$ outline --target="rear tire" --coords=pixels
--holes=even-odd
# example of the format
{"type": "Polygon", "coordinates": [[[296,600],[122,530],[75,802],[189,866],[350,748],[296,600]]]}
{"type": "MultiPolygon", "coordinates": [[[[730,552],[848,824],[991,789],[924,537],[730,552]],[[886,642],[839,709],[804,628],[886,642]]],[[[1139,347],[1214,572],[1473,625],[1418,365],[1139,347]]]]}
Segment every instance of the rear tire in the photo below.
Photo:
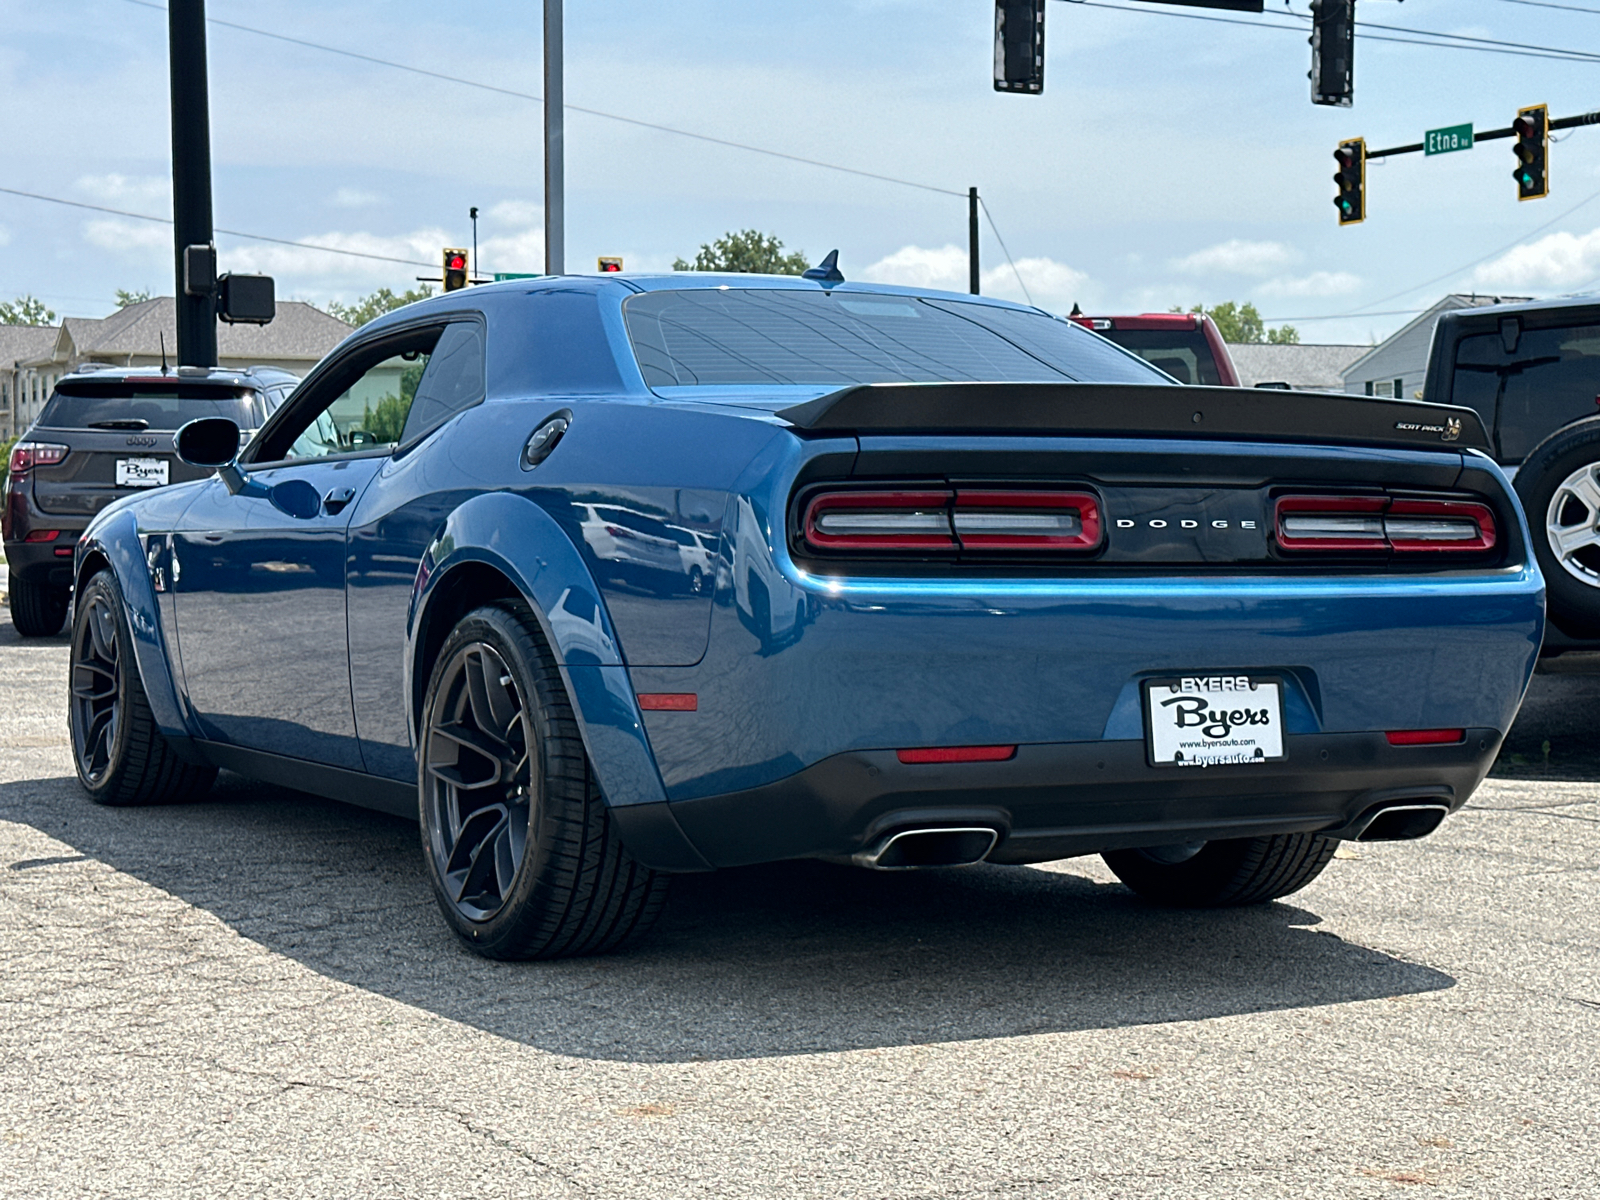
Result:
{"type": "Polygon", "coordinates": [[[13,576],[9,585],[9,605],[12,622],[19,635],[25,637],[52,637],[60,633],[67,616],[71,595],[70,590],[13,576]]]}
{"type": "Polygon", "coordinates": [[[1570,637],[1600,637],[1600,417],[1590,417],[1560,428],[1533,449],[1519,470],[1514,485],[1527,515],[1534,552],[1546,584],[1549,617],[1570,637]]]}
{"type": "Polygon", "coordinates": [[[1296,892],[1311,883],[1332,860],[1338,841],[1306,833],[1205,842],[1187,856],[1177,847],[1109,851],[1101,857],[1124,884],[1145,899],[1160,904],[1179,907],[1225,907],[1265,903],[1296,892]]]}
{"type": "Polygon", "coordinates": [[[70,665],[69,724],[75,765],[80,782],[93,801],[110,807],[191,801],[205,795],[216,778],[216,768],[189,764],[177,756],[154,722],[134,657],[120,589],[111,570],[102,570],[83,588],[74,616],[70,665]]]}
{"type": "Polygon", "coordinates": [[[641,866],[628,855],[597,786],[562,679],[531,610],[518,600],[478,608],[459,621],[435,660],[424,707],[419,772],[421,836],[428,874],[445,920],[466,945],[483,956],[499,959],[542,959],[612,952],[642,936],[656,920],[665,902],[670,877],[641,866]]]}

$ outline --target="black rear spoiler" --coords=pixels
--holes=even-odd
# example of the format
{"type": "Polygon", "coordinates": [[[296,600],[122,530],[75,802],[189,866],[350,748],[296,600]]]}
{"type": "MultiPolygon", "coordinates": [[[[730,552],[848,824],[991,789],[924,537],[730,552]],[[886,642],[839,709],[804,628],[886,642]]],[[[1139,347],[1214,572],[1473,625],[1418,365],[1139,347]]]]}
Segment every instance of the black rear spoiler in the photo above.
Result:
{"type": "Polygon", "coordinates": [[[1445,451],[1472,449],[1493,452],[1478,414],[1471,408],[1364,396],[1263,389],[1169,385],[1081,383],[975,383],[903,383],[855,385],[777,412],[777,416],[808,432],[879,434],[1029,434],[1188,437],[1270,442],[1351,444],[1445,451]]]}

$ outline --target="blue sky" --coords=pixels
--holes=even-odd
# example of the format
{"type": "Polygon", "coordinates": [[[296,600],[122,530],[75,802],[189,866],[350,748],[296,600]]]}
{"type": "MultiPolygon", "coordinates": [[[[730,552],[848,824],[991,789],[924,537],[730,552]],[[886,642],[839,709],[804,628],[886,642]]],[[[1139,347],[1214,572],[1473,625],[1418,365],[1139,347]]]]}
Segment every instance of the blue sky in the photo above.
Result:
{"type": "MultiPolygon", "coordinates": [[[[1418,141],[1424,129],[1471,120],[1480,129],[1507,125],[1519,106],[1546,101],[1559,116],[1596,108],[1600,65],[1359,41],[1354,109],[1314,108],[1308,99],[1306,35],[1281,16],[1228,24],[1178,19],[1165,6],[1109,0],[1121,9],[1050,3],[1045,95],[996,95],[989,84],[993,5],[987,0],[678,0],[567,0],[567,102],[952,190],[979,185],[1033,300],[1058,310],[1135,311],[1227,299],[1252,300],[1270,318],[1365,312],[1357,320],[1295,321],[1306,340],[1369,342],[1448,289],[1539,295],[1585,290],[1600,284],[1600,127],[1574,131],[1552,149],[1550,199],[1517,204],[1508,141],[1445,157],[1404,156],[1370,168],[1368,222],[1340,230],[1332,203],[1333,145],[1358,134],[1375,146],[1418,141]]],[[[537,271],[542,267],[540,105],[215,26],[210,42],[216,223],[227,228],[432,262],[443,244],[469,244],[468,206],[480,207],[481,269],[537,271]]],[[[966,199],[832,172],[572,112],[568,119],[568,267],[585,271],[599,254],[623,254],[629,269],[663,269],[731,227],[760,227],[816,258],[838,246],[845,275],[965,289],[966,199]]],[[[0,0],[0,185],[160,216],[170,212],[165,15],[129,0],[0,0]]],[[[541,90],[540,6],[534,1],[210,0],[211,16],[535,94],[541,90]]],[[[104,315],[117,287],[172,291],[169,229],[0,194],[0,299],[32,291],[65,315],[104,315]]],[[[1600,49],[1600,15],[1507,0],[1358,0],[1361,20],[1532,44],[1600,49]]],[[[421,269],[218,236],[224,269],[271,271],[284,298],[350,300],[378,286],[409,287],[421,269]]],[[[986,227],[984,290],[1021,299],[1019,284],[986,227]]],[[[1268,0],[1268,10],[1304,12],[1306,0],[1268,0]]],[[[1600,0],[1562,0],[1599,11],[1600,0]]]]}

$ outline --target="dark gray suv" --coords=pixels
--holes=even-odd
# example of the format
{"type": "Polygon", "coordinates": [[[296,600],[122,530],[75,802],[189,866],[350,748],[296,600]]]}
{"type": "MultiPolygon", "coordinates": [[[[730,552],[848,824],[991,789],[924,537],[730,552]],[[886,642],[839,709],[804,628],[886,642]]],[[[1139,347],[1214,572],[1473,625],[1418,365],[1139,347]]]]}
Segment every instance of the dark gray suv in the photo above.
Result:
{"type": "Polygon", "coordinates": [[[21,636],[46,637],[59,633],[69,608],[74,546],[94,514],[119,497],[141,490],[200,477],[208,472],[184,464],[174,454],[170,435],[183,424],[198,417],[224,416],[239,425],[247,438],[287,396],[299,379],[276,367],[253,367],[243,371],[185,367],[165,371],[150,367],[120,368],[83,369],[60,378],[36,422],[12,448],[4,492],[0,496],[0,523],[9,570],[9,600],[13,624],[21,636]]]}

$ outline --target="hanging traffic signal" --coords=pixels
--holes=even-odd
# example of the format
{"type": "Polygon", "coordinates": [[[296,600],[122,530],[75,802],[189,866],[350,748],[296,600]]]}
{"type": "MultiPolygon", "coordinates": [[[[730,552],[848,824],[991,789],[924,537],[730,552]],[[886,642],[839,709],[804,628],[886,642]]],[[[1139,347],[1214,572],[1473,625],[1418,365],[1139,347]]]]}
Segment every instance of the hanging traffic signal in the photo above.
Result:
{"type": "Polygon", "coordinates": [[[1357,138],[1341,142],[1334,154],[1338,168],[1333,178],[1338,188],[1338,194],[1334,201],[1338,209],[1340,225],[1360,223],[1365,217],[1364,175],[1366,152],[1364,139],[1357,138]]]}
{"type": "Polygon", "coordinates": [[[1312,69],[1310,74],[1313,105],[1349,107],[1353,105],[1353,67],[1355,24],[1355,0],[1311,0],[1312,24],[1312,69]]]}
{"type": "Polygon", "coordinates": [[[598,268],[600,273],[617,273],[623,271],[623,258],[615,256],[598,256],[598,268]]]}
{"type": "Polygon", "coordinates": [[[443,291],[448,292],[465,288],[468,284],[468,258],[466,249],[445,248],[443,252],[443,291]]]}
{"type": "Polygon", "coordinates": [[[1045,0],[995,0],[994,87],[996,91],[1038,94],[1043,90],[1045,0]]]}
{"type": "Polygon", "coordinates": [[[1515,139],[1514,150],[1518,161],[1513,173],[1517,183],[1519,201],[1544,198],[1549,192],[1548,170],[1549,116],[1546,104],[1521,108],[1512,126],[1515,139]]]}

